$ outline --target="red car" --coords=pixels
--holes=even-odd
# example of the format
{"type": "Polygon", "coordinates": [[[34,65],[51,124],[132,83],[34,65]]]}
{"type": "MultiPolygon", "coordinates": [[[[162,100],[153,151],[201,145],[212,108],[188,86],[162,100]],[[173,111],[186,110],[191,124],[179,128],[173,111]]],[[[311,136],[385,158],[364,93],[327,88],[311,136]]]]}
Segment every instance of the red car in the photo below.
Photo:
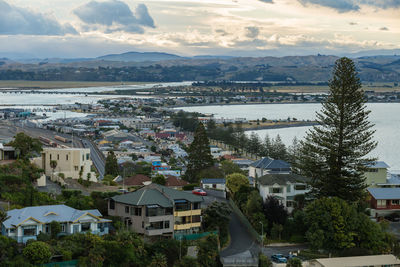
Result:
{"type": "Polygon", "coordinates": [[[202,196],[206,196],[207,194],[204,190],[200,189],[195,189],[191,191],[193,192],[191,193],[202,196]]]}

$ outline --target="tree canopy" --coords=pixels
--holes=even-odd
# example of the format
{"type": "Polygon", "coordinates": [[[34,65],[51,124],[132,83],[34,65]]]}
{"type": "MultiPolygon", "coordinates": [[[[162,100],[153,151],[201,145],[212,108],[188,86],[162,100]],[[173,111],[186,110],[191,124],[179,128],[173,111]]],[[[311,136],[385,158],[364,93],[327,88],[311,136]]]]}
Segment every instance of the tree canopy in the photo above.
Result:
{"type": "Polygon", "coordinates": [[[34,138],[31,137],[22,132],[16,134],[13,141],[8,144],[12,146],[13,146],[19,154],[19,158],[26,160],[33,156],[34,153],[40,153],[42,150],[42,145],[38,139],[34,138]]]}
{"type": "Polygon", "coordinates": [[[365,186],[364,172],[370,163],[376,159],[366,157],[378,145],[373,139],[374,130],[372,130],[373,124],[369,123],[368,116],[370,111],[366,110],[366,100],[353,61],[347,58],[341,58],[336,61],[333,72],[333,77],[329,84],[330,90],[328,98],[322,105],[322,110],[316,114],[318,125],[308,132],[305,138],[301,143],[299,166],[300,172],[304,175],[312,178],[313,193],[318,197],[329,196],[336,196],[349,201],[356,201],[363,197],[365,186]]]}
{"type": "Polygon", "coordinates": [[[240,173],[235,173],[228,175],[226,178],[226,185],[232,193],[234,195],[238,192],[241,186],[247,186],[249,185],[249,181],[247,177],[240,173]]]}
{"type": "Polygon", "coordinates": [[[210,149],[208,137],[203,124],[199,123],[194,134],[194,139],[189,147],[188,152],[188,159],[187,170],[185,176],[186,180],[190,182],[198,182],[198,178],[197,176],[198,172],[213,166],[214,162],[210,149]]]}
{"type": "Polygon", "coordinates": [[[119,173],[119,169],[117,159],[113,151],[109,151],[106,159],[105,166],[105,175],[109,175],[108,174],[115,176],[114,177],[118,175],[119,173]]]}

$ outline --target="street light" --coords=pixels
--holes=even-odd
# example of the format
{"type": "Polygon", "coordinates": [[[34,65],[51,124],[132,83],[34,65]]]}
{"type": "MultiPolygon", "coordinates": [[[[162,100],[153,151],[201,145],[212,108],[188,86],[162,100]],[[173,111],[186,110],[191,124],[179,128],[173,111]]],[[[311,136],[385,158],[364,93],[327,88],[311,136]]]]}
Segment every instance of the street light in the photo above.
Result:
{"type": "Polygon", "coordinates": [[[258,222],[262,225],[261,234],[261,243],[263,249],[263,222],[261,221],[258,222]]]}

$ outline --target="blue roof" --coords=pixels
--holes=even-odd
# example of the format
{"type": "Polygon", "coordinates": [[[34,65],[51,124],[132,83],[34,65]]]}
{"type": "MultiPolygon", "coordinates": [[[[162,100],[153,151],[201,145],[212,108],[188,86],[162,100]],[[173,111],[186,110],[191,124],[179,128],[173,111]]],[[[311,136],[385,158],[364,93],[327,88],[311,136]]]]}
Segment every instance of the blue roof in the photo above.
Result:
{"type": "MultiPolygon", "coordinates": [[[[97,209],[93,210],[78,210],[65,205],[48,205],[44,206],[27,207],[20,209],[14,209],[7,212],[8,219],[3,222],[4,226],[7,228],[11,228],[16,226],[20,224],[26,220],[32,218],[42,223],[49,223],[53,221],[62,222],[71,222],[75,221],[81,217],[88,213],[97,217],[102,217],[101,213],[97,209]]],[[[102,219],[100,220],[104,222],[108,222],[111,220],[102,219]]]]}
{"type": "Polygon", "coordinates": [[[226,182],[226,180],[222,178],[211,178],[207,179],[202,179],[201,182],[203,184],[225,184],[226,182]]]}
{"type": "Polygon", "coordinates": [[[369,168],[387,168],[391,167],[384,162],[384,161],[378,161],[374,162],[368,165],[369,168]]]}
{"type": "Polygon", "coordinates": [[[281,170],[290,170],[290,164],[282,160],[277,160],[266,157],[265,157],[261,159],[257,161],[256,161],[249,166],[251,166],[257,168],[267,169],[274,170],[278,169],[281,170]]]}
{"type": "Polygon", "coordinates": [[[400,199],[400,188],[368,188],[369,193],[377,200],[385,200],[396,199],[400,199]]]}

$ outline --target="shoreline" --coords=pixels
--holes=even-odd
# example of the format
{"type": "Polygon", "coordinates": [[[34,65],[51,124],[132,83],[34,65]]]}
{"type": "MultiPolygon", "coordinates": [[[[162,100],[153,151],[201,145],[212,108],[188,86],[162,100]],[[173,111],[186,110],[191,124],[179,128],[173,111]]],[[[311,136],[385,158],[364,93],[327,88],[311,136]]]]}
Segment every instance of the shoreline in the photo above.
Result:
{"type": "Polygon", "coordinates": [[[285,124],[271,125],[255,127],[243,128],[244,132],[253,131],[263,130],[276,129],[288,128],[301,127],[313,126],[318,124],[318,123],[314,121],[310,122],[304,121],[306,122],[291,123],[285,124]]]}

